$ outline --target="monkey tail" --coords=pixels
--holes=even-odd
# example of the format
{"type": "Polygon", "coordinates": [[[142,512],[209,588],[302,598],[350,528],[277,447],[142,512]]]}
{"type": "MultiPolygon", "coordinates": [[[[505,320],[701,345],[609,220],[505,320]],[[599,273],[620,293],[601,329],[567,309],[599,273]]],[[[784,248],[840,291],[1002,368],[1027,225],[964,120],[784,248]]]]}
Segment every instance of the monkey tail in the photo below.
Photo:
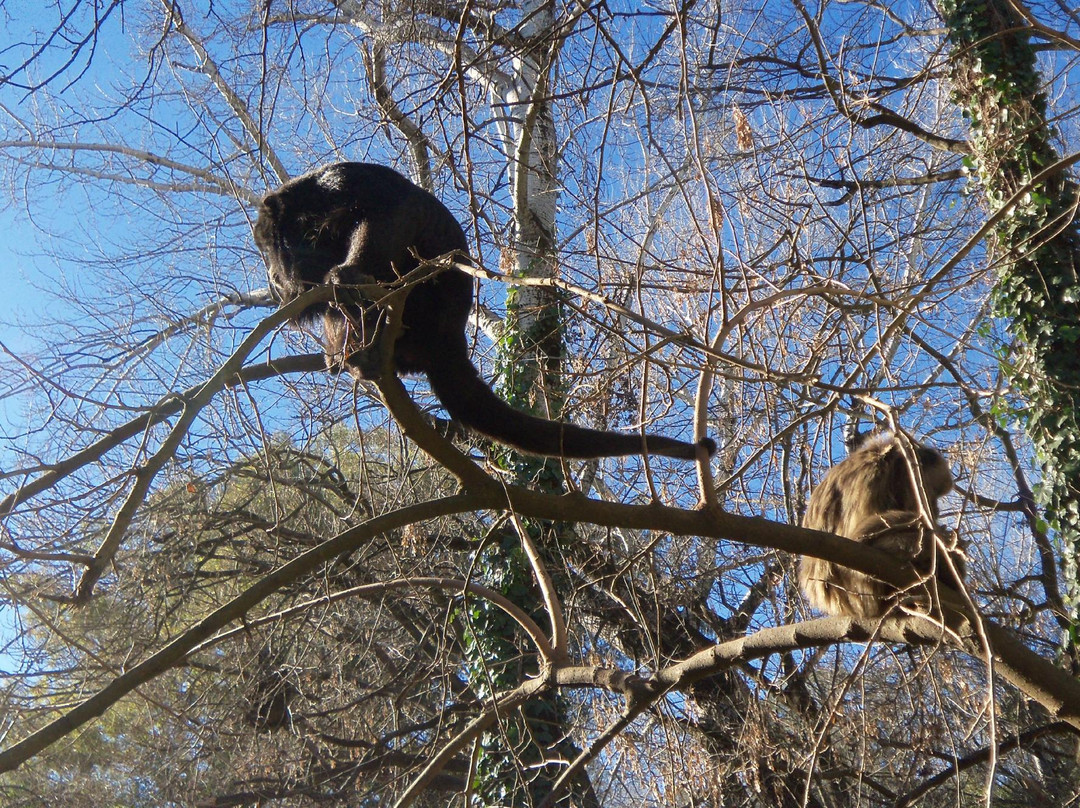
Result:
{"type": "MultiPolygon", "coordinates": [[[[432,389],[451,417],[471,429],[495,440],[534,455],[573,458],[592,458],[650,454],[692,460],[696,458],[698,444],[652,435],[635,435],[601,431],[535,417],[512,407],[498,397],[473,366],[464,349],[454,351],[454,346],[444,345],[427,372],[432,389]]],[[[716,449],[715,441],[705,437],[699,443],[712,455],[716,449]]]]}

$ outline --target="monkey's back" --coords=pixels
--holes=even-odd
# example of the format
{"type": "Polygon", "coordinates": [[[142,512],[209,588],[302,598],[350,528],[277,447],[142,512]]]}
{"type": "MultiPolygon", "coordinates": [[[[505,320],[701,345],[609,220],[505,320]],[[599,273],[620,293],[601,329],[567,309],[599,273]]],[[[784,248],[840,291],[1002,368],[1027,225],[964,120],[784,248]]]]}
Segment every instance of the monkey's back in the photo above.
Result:
{"type": "MultiPolygon", "coordinates": [[[[941,571],[956,568],[963,578],[963,553],[950,551],[950,563],[935,558],[935,534],[920,514],[924,501],[931,521],[936,524],[938,515],[937,499],[952,490],[952,476],[944,459],[935,448],[920,446],[913,447],[919,473],[914,474],[896,438],[888,434],[874,437],[830,469],[814,489],[803,523],[805,527],[832,533],[882,549],[926,572],[936,569],[940,580],[954,587],[959,581],[949,573],[943,578],[941,571]],[[924,493],[917,491],[914,479],[920,479],[924,493]]],[[[895,591],[889,586],[865,574],[825,560],[804,556],[799,560],[798,580],[811,605],[825,613],[873,619],[884,614],[895,600],[895,591]]]]}

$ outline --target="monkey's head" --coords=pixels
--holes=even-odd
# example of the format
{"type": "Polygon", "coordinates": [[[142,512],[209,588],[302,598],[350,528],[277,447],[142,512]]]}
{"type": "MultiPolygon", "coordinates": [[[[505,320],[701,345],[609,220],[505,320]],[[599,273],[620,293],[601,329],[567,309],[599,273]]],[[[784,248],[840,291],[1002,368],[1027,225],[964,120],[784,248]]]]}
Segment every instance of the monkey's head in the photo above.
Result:
{"type": "Polygon", "coordinates": [[[931,503],[950,492],[954,486],[954,480],[945,458],[937,449],[921,445],[916,447],[915,453],[919,466],[923,486],[931,503]]]}
{"type": "MultiPolygon", "coordinates": [[[[340,183],[333,175],[334,165],[289,181],[262,199],[253,231],[254,239],[267,264],[269,281],[272,293],[279,304],[288,302],[307,290],[325,283],[331,270],[344,261],[348,253],[350,236],[355,225],[355,213],[340,192],[340,183]]],[[[310,320],[324,313],[328,305],[322,303],[313,306],[297,319],[310,320]]]]}

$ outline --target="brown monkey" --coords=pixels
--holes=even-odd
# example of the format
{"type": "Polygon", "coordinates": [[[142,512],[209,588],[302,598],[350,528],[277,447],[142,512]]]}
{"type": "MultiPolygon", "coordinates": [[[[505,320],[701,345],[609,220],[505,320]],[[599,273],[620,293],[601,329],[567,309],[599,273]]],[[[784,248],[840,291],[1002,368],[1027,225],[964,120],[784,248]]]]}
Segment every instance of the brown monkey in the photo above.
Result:
{"type": "MultiPolygon", "coordinates": [[[[831,468],[812,493],[803,526],[844,536],[893,554],[928,574],[934,568],[938,581],[955,589],[959,583],[952,573],[953,567],[962,580],[966,568],[961,547],[949,551],[949,559],[934,555],[938,544],[934,534],[949,541],[949,533],[940,527],[933,531],[920,515],[923,509],[912,472],[897,439],[891,433],[870,438],[840,463],[831,468]]],[[[881,617],[896,601],[896,592],[889,586],[865,574],[821,559],[804,556],[799,562],[798,581],[812,606],[829,614],[867,619],[881,617]]],[[[916,445],[914,451],[918,464],[916,477],[920,480],[931,521],[937,526],[938,511],[937,500],[953,488],[953,478],[944,459],[936,449],[916,445]]]]}
{"type": "MultiPolygon", "coordinates": [[[[268,264],[270,286],[279,302],[286,303],[312,287],[329,283],[343,285],[394,281],[426,261],[456,252],[458,260],[468,261],[468,246],[463,230],[448,209],[436,198],[390,168],[366,163],[334,163],[290,181],[263,198],[253,235],[268,264]]],[[[624,434],[589,429],[537,418],[513,408],[497,397],[470,362],[465,334],[473,296],[473,278],[453,267],[415,285],[409,293],[402,311],[402,331],[393,348],[393,366],[399,374],[425,374],[441,404],[453,419],[482,434],[531,454],[577,458],[591,458],[645,453],[694,460],[699,445],[712,454],[717,447],[708,437],[695,444],[660,436],[624,434]]],[[[374,305],[321,303],[300,314],[299,321],[323,320],[326,356],[331,368],[343,364],[359,379],[372,372],[372,341],[378,339],[380,311],[374,305]]]]}

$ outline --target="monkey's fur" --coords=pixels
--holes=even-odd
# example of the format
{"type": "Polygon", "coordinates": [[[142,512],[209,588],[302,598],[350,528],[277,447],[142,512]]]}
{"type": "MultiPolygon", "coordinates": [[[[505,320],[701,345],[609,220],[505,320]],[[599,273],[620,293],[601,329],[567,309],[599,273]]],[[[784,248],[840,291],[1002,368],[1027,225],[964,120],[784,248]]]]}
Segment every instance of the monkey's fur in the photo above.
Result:
{"type": "MultiPolygon", "coordinates": [[[[966,569],[963,551],[942,527],[932,531],[920,515],[921,508],[912,473],[897,440],[891,434],[871,438],[830,470],[812,493],[803,526],[837,534],[893,554],[928,575],[933,571],[938,581],[955,589],[958,585],[953,569],[962,580],[966,569]],[[952,546],[946,558],[937,553],[936,535],[952,546]]],[[[897,593],[892,587],[865,574],[821,559],[805,556],[800,559],[798,574],[800,584],[811,605],[827,614],[867,619],[882,617],[897,601],[897,593]]],[[[936,527],[938,516],[937,500],[953,488],[953,479],[943,456],[933,448],[916,446],[915,453],[929,516],[936,527]]],[[[928,599],[926,588],[906,591],[903,598],[928,599]]]]}
{"type": "MultiPolygon", "coordinates": [[[[427,260],[454,253],[455,260],[468,261],[468,245],[463,230],[448,209],[436,198],[391,169],[373,164],[336,162],[290,181],[263,198],[253,235],[267,262],[270,284],[276,298],[284,304],[312,287],[328,283],[343,285],[394,281],[427,260]]],[[[398,374],[426,374],[436,396],[453,419],[480,433],[531,454],[575,458],[591,458],[646,453],[693,460],[699,445],[653,435],[641,436],[600,431],[550,421],[520,412],[501,401],[481,378],[469,358],[465,333],[473,296],[473,278],[467,273],[452,267],[416,284],[408,294],[402,314],[402,331],[393,348],[393,366],[398,374]]],[[[343,364],[358,378],[372,375],[381,313],[374,305],[317,303],[300,315],[299,322],[322,318],[327,362],[332,370],[343,364]]],[[[699,444],[712,455],[715,443],[706,437],[699,444]]]]}

